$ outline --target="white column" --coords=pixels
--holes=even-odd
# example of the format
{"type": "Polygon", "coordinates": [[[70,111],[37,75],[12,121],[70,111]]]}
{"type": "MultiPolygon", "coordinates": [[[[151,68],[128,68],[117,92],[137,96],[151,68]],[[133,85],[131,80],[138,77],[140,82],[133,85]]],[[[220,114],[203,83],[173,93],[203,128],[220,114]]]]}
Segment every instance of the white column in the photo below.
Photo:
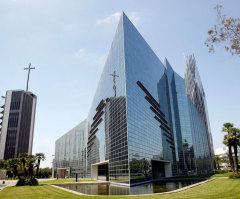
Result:
{"type": "Polygon", "coordinates": [[[35,96],[33,97],[32,110],[31,119],[30,134],[29,141],[28,154],[32,154],[32,147],[33,143],[34,129],[35,119],[36,107],[37,97],[35,96]]]}
{"type": "Polygon", "coordinates": [[[4,159],[5,146],[6,142],[7,135],[8,123],[10,108],[11,103],[12,91],[7,91],[6,95],[4,111],[3,117],[2,128],[1,134],[0,147],[0,159],[4,159]]]}

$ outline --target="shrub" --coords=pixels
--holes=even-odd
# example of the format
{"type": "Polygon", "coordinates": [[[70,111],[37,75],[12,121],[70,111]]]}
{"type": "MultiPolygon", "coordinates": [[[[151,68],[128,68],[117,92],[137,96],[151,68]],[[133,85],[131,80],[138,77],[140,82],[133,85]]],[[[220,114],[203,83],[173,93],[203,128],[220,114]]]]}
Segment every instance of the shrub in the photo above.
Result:
{"type": "Polygon", "coordinates": [[[240,178],[240,174],[233,172],[233,173],[229,175],[230,180],[231,179],[240,178]]]}
{"type": "Polygon", "coordinates": [[[51,169],[47,167],[48,168],[39,168],[39,171],[37,175],[36,173],[36,177],[39,178],[47,178],[51,177],[52,173],[52,170],[51,169]]]}
{"type": "Polygon", "coordinates": [[[30,179],[32,178],[26,178],[25,181],[25,185],[32,185],[30,186],[34,185],[38,185],[38,180],[35,178],[30,179]]]}
{"type": "Polygon", "coordinates": [[[24,178],[20,178],[17,182],[16,186],[24,186],[25,184],[25,179],[24,178]]]}
{"type": "Polygon", "coordinates": [[[34,185],[38,185],[38,180],[35,178],[30,179],[32,178],[20,178],[17,183],[16,186],[21,186],[28,185],[33,186],[34,185]]]}

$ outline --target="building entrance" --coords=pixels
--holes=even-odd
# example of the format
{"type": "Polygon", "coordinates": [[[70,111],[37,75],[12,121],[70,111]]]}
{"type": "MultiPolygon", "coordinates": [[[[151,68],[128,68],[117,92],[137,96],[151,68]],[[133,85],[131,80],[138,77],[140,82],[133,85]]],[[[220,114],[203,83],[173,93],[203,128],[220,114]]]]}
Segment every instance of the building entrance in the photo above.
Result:
{"type": "Polygon", "coordinates": [[[108,165],[109,164],[101,164],[103,165],[99,165],[98,168],[98,180],[110,181],[109,180],[108,165]]]}
{"type": "Polygon", "coordinates": [[[152,160],[152,176],[153,180],[160,180],[166,177],[172,177],[172,174],[171,163],[167,161],[152,160]]]}
{"type": "Polygon", "coordinates": [[[109,162],[107,161],[103,161],[105,162],[101,162],[94,164],[92,164],[91,173],[91,178],[95,180],[98,180],[109,181],[109,170],[108,166],[109,162]]]}

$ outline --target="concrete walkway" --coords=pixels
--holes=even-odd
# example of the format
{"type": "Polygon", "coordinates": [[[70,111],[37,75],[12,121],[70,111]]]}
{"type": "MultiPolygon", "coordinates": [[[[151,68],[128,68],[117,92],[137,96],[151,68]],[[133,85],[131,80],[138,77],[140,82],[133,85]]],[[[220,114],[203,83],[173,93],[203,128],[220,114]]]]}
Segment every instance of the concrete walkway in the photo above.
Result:
{"type": "Polygon", "coordinates": [[[10,186],[15,186],[17,182],[17,180],[0,180],[0,191],[4,189],[5,187],[10,186]],[[3,184],[3,181],[5,181],[5,184],[3,184]]]}

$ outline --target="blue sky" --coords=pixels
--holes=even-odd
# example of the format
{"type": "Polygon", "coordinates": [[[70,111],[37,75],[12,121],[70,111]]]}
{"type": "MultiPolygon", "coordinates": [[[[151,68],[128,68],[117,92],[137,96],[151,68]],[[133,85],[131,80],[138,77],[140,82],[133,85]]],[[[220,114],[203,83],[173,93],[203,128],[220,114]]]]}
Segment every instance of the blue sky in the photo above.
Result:
{"type": "Polygon", "coordinates": [[[29,89],[38,96],[33,152],[44,152],[48,158],[41,166],[51,166],[52,156],[54,149],[55,140],[83,120],[87,116],[102,69],[113,38],[121,11],[123,10],[162,61],[167,57],[174,70],[183,77],[184,73],[184,55],[194,52],[206,95],[214,144],[215,149],[221,147],[223,134],[221,130],[222,124],[226,122],[232,122],[240,128],[240,94],[239,90],[240,80],[240,57],[234,57],[224,51],[221,46],[216,48],[216,53],[210,54],[204,43],[209,29],[216,21],[216,14],[213,8],[217,3],[222,4],[224,11],[228,16],[239,17],[240,1],[235,0],[221,1],[214,1],[204,0],[200,1],[186,0],[123,0],[119,1],[101,0],[67,0],[0,0],[0,11],[0,95],[4,95],[6,90],[17,89],[25,89],[26,85],[27,72],[22,69],[30,63],[37,68],[31,73],[29,89]]]}

